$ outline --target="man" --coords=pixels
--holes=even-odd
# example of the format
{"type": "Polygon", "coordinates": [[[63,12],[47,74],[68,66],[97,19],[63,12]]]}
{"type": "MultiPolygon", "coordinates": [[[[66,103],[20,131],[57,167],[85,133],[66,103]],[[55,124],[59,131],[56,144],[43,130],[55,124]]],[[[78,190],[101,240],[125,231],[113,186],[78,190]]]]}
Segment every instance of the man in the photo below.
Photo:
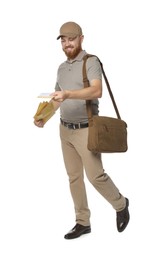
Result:
{"type": "MultiPolygon", "coordinates": [[[[76,225],[64,236],[67,239],[72,239],[91,232],[90,215],[90,210],[88,205],[83,173],[84,175],[84,169],[88,179],[95,188],[113,207],[116,211],[116,219],[117,231],[122,232],[128,224],[130,218],[128,208],[129,204],[129,200],[122,195],[109,176],[104,172],[100,153],[91,153],[87,148],[88,126],[88,118],[86,108],[86,100],[92,100],[92,110],[93,114],[98,114],[98,100],[102,95],[102,74],[101,67],[97,58],[95,57],[90,57],[87,61],[86,65],[87,73],[90,85],[87,89],[83,87],[82,73],[83,57],[87,54],[85,50],[82,49],[83,35],[81,27],[76,22],[66,22],[61,26],[59,36],[56,38],[61,40],[62,49],[67,57],[67,60],[59,66],[57,76],[55,91],[52,95],[53,97],[50,102],[54,103],[54,109],[60,108],[60,114],[61,118],[60,127],[60,134],[63,156],[66,169],[69,178],[70,190],[74,204],[76,225]]],[[[34,123],[39,127],[43,127],[43,122],[34,120],[34,123]]]]}

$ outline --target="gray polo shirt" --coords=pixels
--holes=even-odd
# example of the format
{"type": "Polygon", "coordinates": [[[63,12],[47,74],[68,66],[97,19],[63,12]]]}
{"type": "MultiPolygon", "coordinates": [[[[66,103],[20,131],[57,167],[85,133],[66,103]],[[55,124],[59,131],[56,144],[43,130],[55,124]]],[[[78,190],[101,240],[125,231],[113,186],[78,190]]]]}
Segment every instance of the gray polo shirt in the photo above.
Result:
{"type": "MultiPolygon", "coordinates": [[[[59,66],[57,74],[57,80],[55,88],[55,90],[59,90],[64,89],[68,90],[81,89],[84,87],[83,82],[82,68],[83,64],[83,58],[87,53],[83,49],[75,59],[71,61],[67,60],[59,66]]],[[[88,122],[88,117],[86,107],[86,100],[68,99],[66,99],[61,103],[60,108],[60,115],[62,120],[66,122],[75,123],[83,123],[88,122]]],[[[102,80],[102,75],[101,66],[97,58],[95,57],[89,57],[86,63],[86,68],[88,80],[90,81],[94,79],[98,79],[102,80]]],[[[92,108],[93,114],[98,114],[98,106],[99,104],[98,99],[94,99],[96,100],[92,100],[92,108]]]]}

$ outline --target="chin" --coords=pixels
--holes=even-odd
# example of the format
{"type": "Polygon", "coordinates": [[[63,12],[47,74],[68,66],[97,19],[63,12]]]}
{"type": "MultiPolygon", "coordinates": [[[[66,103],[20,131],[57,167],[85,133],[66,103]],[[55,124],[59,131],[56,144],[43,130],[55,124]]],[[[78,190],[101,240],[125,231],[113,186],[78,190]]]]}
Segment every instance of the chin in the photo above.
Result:
{"type": "Polygon", "coordinates": [[[80,53],[81,49],[82,48],[75,48],[77,49],[72,49],[72,51],[71,52],[67,52],[67,50],[64,50],[65,54],[66,55],[68,59],[72,59],[76,58],[79,53],[80,53]]]}

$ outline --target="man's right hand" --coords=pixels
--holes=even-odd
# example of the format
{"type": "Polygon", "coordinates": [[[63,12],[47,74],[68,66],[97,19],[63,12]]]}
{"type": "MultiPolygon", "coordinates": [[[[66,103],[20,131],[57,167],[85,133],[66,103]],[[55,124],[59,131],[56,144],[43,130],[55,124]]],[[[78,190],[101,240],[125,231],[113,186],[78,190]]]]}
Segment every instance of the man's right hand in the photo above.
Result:
{"type": "Polygon", "coordinates": [[[37,120],[39,121],[35,120],[34,119],[34,124],[38,127],[43,128],[44,127],[44,123],[43,120],[37,120]]]}

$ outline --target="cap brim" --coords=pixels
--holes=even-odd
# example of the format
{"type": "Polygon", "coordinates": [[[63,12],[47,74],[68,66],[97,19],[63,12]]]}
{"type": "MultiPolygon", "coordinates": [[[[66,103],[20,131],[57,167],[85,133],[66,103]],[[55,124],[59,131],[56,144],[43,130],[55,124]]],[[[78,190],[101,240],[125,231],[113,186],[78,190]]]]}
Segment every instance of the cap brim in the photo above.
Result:
{"type": "Polygon", "coordinates": [[[59,35],[57,38],[58,41],[60,39],[62,35],[59,35]]]}

